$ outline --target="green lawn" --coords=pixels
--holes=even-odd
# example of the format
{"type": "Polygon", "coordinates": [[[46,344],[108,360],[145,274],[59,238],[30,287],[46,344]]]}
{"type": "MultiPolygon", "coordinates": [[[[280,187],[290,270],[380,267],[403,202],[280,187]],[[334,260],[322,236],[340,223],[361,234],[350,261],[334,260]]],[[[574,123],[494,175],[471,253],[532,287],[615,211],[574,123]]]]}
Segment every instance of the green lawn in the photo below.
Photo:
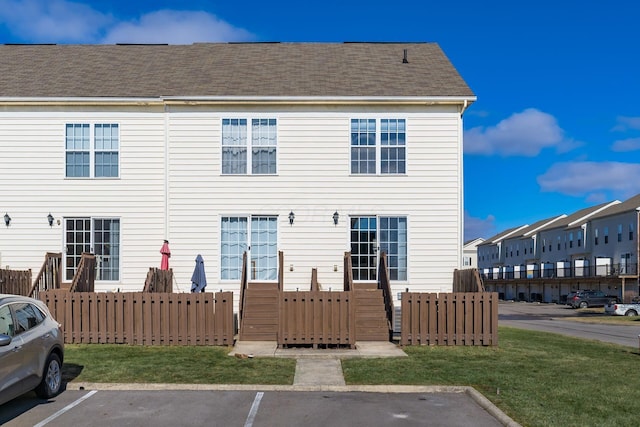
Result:
{"type": "Polygon", "coordinates": [[[640,398],[637,373],[640,357],[637,349],[567,337],[553,334],[501,327],[499,331],[499,347],[406,347],[405,351],[410,357],[406,359],[353,359],[342,361],[347,384],[471,385],[478,390],[516,421],[527,426],[617,426],[636,425],[635,416],[640,398]]]}
{"type": "MultiPolygon", "coordinates": [[[[634,425],[640,394],[637,373],[640,357],[637,349],[540,332],[500,327],[498,347],[405,347],[408,358],[378,359],[343,359],[343,369],[347,384],[446,385],[468,385],[474,387],[515,420],[525,426],[619,426],[634,425]]],[[[227,355],[229,349],[218,347],[152,347],[116,345],[68,345],[66,349],[64,373],[67,380],[88,382],[238,384],[293,384],[296,360],[277,358],[238,359],[227,355]]]]}
{"type": "Polygon", "coordinates": [[[73,381],[114,383],[178,383],[201,384],[292,384],[295,371],[295,360],[291,359],[262,358],[242,359],[228,356],[229,348],[205,346],[151,346],[103,345],[66,345],[63,372],[65,379],[73,381]]]}

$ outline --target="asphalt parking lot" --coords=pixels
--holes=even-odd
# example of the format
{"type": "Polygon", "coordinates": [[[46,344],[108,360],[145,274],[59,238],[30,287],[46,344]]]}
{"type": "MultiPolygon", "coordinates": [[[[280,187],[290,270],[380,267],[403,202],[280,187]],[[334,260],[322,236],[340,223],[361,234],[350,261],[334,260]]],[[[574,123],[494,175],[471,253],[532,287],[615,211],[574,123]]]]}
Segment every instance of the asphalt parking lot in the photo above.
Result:
{"type": "Polygon", "coordinates": [[[301,426],[309,427],[342,426],[470,426],[487,427],[504,425],[463,392],[441,392],[393,393],[310,391],[251,391],[216,390],[144,391],[135,390],[125,391],[67,390],[57,397],[48,401],[40,400],[29,394],[0,406],[0,424],[7,426],[66,426],[148,426],[153,427],[190,425],[263,427],[270,426],[301,426]]]}
{"type": "Polygon", "coordinates": [[[608,317],[602,309],[586,310],[577,310],[561,304],[548,304],[502,301],[499,305],[499,326],[506,326],[548,332],[581,338],[601,341],[630,347],[639,348],[640,344],[640,322],[636,322],[618,325],[610,324],[589,323],[575,320],[581,318],[587,318],[608,317]]]}

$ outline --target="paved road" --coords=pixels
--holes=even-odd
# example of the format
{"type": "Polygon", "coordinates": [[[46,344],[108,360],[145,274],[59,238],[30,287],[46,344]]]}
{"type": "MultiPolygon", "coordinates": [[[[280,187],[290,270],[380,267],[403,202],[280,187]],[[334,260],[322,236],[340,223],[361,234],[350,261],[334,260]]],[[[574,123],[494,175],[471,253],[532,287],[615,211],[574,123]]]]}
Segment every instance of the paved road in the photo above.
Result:
{"type": "MultiPolygon", "coordinates": [[[[618,325],[596,324],[572,321],[567,318],[579,316],[581,312],[563,305],[514,302],[499,302],[499,325],[562,334],[581,338],[597,340],[637,348],[639,348],[640,323],[629,325],[618,325]]],[[[591,316],[598,316],[601,314],[591,314],[591,316]]]]}
{"type": "Polygon", "coordinates": [[[0,407],[0,424],[10,427],[27,426],[90,426],[94,427],[129,426],[153,427],[176,426],[225,426],[264,427],[301,426],[309,427],[342,426],[460,426],[497,427],[503,425],[465,393],[381,393],[351,392],[235,391],[186,390],[176,391],[102,391],[68,390],[48,402],[26,395],[0,407]]]}

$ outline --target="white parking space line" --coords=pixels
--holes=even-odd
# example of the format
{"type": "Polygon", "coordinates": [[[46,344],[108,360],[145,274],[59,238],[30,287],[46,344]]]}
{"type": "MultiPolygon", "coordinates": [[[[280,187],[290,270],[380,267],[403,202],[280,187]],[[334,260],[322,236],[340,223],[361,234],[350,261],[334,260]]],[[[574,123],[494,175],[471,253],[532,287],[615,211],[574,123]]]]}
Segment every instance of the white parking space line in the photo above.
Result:
{"type": "Polygon", "coordinates": [[[255,398],[249,413],[246,421],[244,425],[244,427],[252,427],[262,398],[264,394],[264,392],[258,392],[255,398]]]}
{"type": "Polygon", "coordinates": [[[83,401],[94,395],[98,390],[93,390],[70,404],[66,406],[39,423],[33,427],[42,427],[79,404],[83,401]]]}

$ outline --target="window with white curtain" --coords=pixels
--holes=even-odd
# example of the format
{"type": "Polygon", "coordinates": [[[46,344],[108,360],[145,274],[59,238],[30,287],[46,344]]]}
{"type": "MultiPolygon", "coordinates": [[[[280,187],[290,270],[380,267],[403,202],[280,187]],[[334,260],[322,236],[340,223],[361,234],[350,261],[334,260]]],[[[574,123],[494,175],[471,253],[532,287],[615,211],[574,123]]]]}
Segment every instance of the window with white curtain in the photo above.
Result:
{"type": "Polygon", "coordinates": [[[221,280],[240,280],[242,273],[242,257],[245,250],[249,255],[249,280],[262,280],[267,281],[278,280],[277,227],[277,216],[229,216],[221,218],[221,280]]]}
{"type": "Polygon", "coordinates": [[[249,174],[259,175],[266,174],[277,174],[277,122],[275,118],[257,119],[251,119],[251,126],[248,126],[248,120],[244,118],[229,118],[222,120],[222,174],[236,174],[240,175],[249,174]]]}

